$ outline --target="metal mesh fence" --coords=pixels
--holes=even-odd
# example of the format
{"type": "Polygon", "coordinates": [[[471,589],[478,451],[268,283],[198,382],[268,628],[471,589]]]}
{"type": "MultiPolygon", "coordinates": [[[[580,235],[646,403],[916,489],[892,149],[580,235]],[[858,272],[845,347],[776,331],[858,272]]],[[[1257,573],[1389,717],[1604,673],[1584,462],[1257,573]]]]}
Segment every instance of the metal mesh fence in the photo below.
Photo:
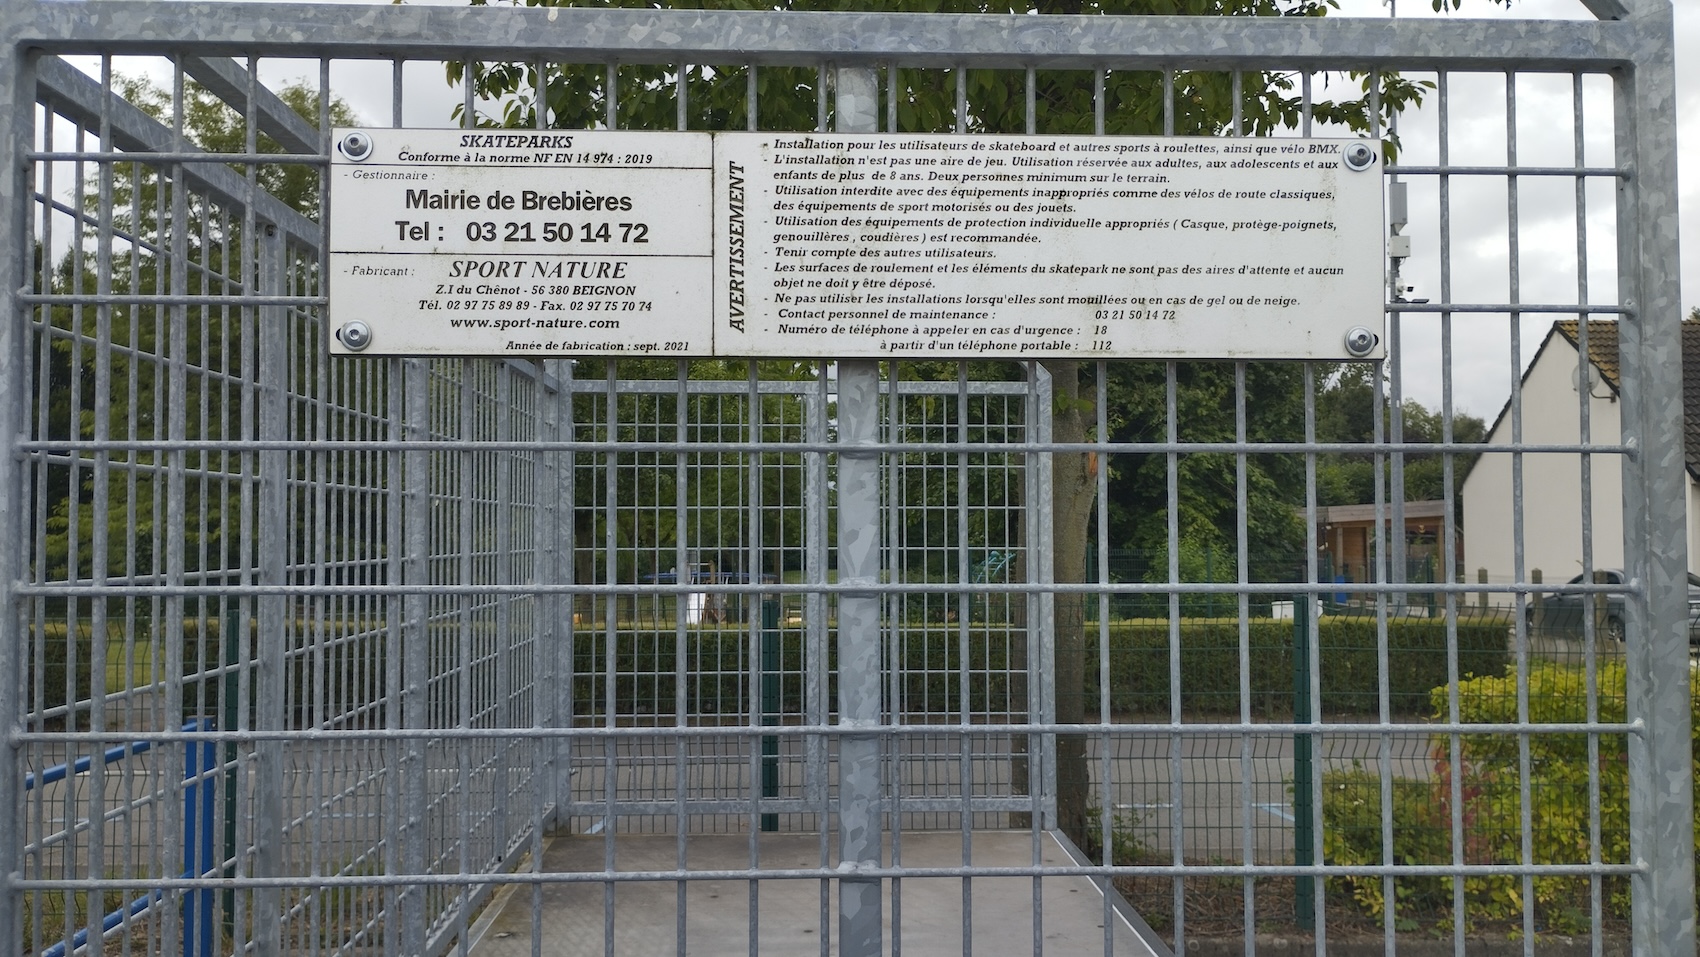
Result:
{"type": "Polygon", "coordinates": [[[1251,952],[1263,932],[1295,935],[1318,953],[1355,936],[1384,944],[1576,935],[1593,951],[1692,952],[1694,903],[1684,523],[1680,439],[1673,229],[1654,214],[1671,199],[1669,6],[1594,2],[1601,22],[1508,24],[485,10],[274,8],[256,24],[230,6],[112,1],[96,5],[24,2],[0,12],[9,48],[0,93],[14,110],[0,201],[16,236],[0,278],[0,434],[6,434],[4,711],[15,758],[0,788],[6,952],[245,953],[1003,952],[1251,952]],[[1386,312],[1390,357],[1368,376],[1370,423],[1347,440],[1326,431],[1341,370],[1325,363],[780,362],[329,358],[324,176],[338,97],[388,81],[390,114],[363,123],[873,131],[1311,135],[1343,121],[1391,139],[1381,98],[1427,82],[1431,109],[1407,119],[1390,178],[1409,187],[1411,231],[1433,237],[1435,256],[1406,265],[1435,301],[1414,302],[1395,274],[1386,312]],[[1608,430],[1586,401],[1557,417],[1524,362],[1553,317],[1576,318],[1579,350],[1610,326],[1617,422],[1608,430]],[[1479,351],[1501,355],[1511,398],[1483,446],[1458,438],[1454,388],[1479,351]],[[1459,522],[1462,472],[1478,453],[1490,508],[1466,530],[1508,556],[1479,582],[1459,522]],[[1322,507],[1370,506],[1363,554],[1335,555],[1322,507]],[[1558,586],[1530,572],[1561,567],[1545,531],[1571,522],[1579,578],[1558,586]],[[1373,475],[1371,502],[1330,501],[1340,462],[1373,475]],[[1442,506],[1411,538],[1407,491],[1432,478],[1442,506]],[[1566,214],[1563,249],[1521,220],[1554,205],[1566,214]],[[1564,289],[1523,280],[1535,255],[1560,258],[1564,289]],[[1493,135],[1454,119],[1491,88],[1493,135]],[[1437,434],[1405,402],[1437,382],[1437,434]],[[1500,212],[1466,244],[1454,223],[1486,205],[1500,212]],[[292,88],[267,69],[280,58],[316,76],[292,88]],[[1318,94],[1350,73],[1362,100],[1318,94]],[[162,71],[153,89],[125,81],[128,68],[162,71]],[[507,73],[519,93],[462,82],[507,73]],[[1464,268],[1491,245],[1497,273],[1464,268]]]}

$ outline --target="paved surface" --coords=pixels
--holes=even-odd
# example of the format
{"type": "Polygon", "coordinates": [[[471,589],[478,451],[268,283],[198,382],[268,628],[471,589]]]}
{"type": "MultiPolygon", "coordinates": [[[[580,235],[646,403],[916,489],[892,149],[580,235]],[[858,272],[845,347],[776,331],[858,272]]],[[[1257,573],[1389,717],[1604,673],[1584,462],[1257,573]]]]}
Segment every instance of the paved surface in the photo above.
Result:
{"type": "MultiPolygon", "coordinates": [[[[680,948],[677,933],[680,883],[621,883],[614,891],[612,950],[605,950],[605,884],[546,884],[542,891],[540,952],[556,957],[687,954],[693,957],[751,955],[750,908],[755,906],[761,955],[836,954],[836,888],[828,884],[824,909],[828,941],[822,950],[822,884],[819,880],[684,881],[685,942],[680,948]]],[[[968,881],[958,878],[908,878],[884,888],[885,947],[908,957],[957,957],[965,953],[962,937],[964,897],[969,897],[972,953],[982,956],[1034,954],[1033,879],[980,877],[968,881]],[[901,906],[901,921],[893,921],[894,901],[901,906]]],[[[1040,934],[1044,954],[1105,954],[1105,898],[1087,878],[1043,878],[1040,934]]],[[[533,893],[523,885],[501,895],[474,935],[475,957],[518,957],[532,954],[533,893]]],[[[689,869],[745,869],[750,863],[749,835],[703,835],[687,840],[689,869]]],[[[1032,863],[1033,839],[1027,831],[973,832],[972,859],[974,866],[1022,866],[1032,863]]],[[[619,835],[615,870],[670,870],[676,866],[677,842],[671,836],[619,835]]],[[[819,836],[810,834],[760,834],[760,868],[814,867],[820,863],[819,836]]],[[[545,852],[543,868],[547,872],[602,871],[605,843],[598,837],[566,836],[555,839],[545,852]]],[[[905,833],[902,862],[908,866],[957,866],[963,861],[961,833],[905,833]]],[[[1115,955],[1154,954],[1120,914],[1109,912],[1115,955]]],[[[1058,843],[1042,838],[1042,863],[1063,866],[1071,861],[1058,843]]]]}
{"type": "MultiPolygon", "coordinates": [[[[1269,864],[1291,861],[1294,817],[1291,790],[1295,776],[1293,735],[1276,733],[1181,735],[1147,731],[1088,736],[1087,761],[1092,805],[1109,804],[1118,824],[1146,848],[1165,855],[1178,843],[1188,861],[1244,860],[1249,846],[1252,859],[1269,864]]],[[[659,808],[646,817],[622,816],[621,831],[670,832],[676,823],[666,808],[675,798],[681,762],[688,801],[744,802],[751,796],[751,741],[704,739],[675,744],[659,734],[655,739],[624,739],[613,745],[612,779],[602,744],[588,744],[574,761],[573,805],[566,809],[578,829],[589,830],[603,818],[609,780],[613,780],[616,802],[651,802],[659,808]]],[[[962,788],[963,766],[956,739],[920,737],[901,740],[887,770],[905,799],[930,798],[949,804],[965,797],[1012,795],[1012,749],[1008,735],[978,734],[970,737],[973,753],[966,766],[971,786],[962,788]]],[[[1384,764],[1395,779],[1426,782],[1434,764],[1429,734],[1346,734],[1327,731],[1314,740],[1314,774],[1355,769],[1377,775],[1384,764]]],[[[809,791],[810,767],[798,738],[782,737],[777,758],[778,796],[808,802],[810,793],[831,794],[837,763],[828,752],[812,776],[821,783],[817,792],[809,791]]],[[[942,811],[904,814],[905,830],[958,830],[958,815],[942,811]]],[[[750,818],[745,814],[695,815],[688,826],[702,832],[743,831],[750,818]]],[[[974,828],[1009,827],[1007,814],[980,811],[970,803],[974,828]]],[[[814,814],[782,815],[782,830],[811,832],[819,826],[814,814]]]]}

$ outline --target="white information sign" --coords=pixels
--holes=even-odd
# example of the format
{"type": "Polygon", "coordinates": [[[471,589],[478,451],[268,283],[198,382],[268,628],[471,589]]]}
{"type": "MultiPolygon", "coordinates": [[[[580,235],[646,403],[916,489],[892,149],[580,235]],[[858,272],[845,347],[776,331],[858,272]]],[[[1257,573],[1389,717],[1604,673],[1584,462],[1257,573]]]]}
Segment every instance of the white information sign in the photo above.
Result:
{"type": "Polygon", "coordinates": [[[334,329],[332,352],[375,354],[496,355],[646,354],[707,355],[712,351],[711,138],[703,133],[650,134],[612,131],[373,130],[335,130],[331,196],[329,292],[334,329]]]}
{"type": "Polygon", "coordinates": [[[971,357],[1346,358],[1350,332],[1381,329],[1383,286],[1382,175],[1376,152],[1359,140],[891,135],[741,134],[716,140],[719,231],[733,240],[717,247],[717,351],[728,356],[971,357]]]}
{"type": "Polygon", "coordinates": [[[334,352],[387,355],[633,355],[789,357],[1377,358],[1385,289],[1380,152],[1360,140],[562,131],[338,130],[332,168],[330,289],[334,352]]]}

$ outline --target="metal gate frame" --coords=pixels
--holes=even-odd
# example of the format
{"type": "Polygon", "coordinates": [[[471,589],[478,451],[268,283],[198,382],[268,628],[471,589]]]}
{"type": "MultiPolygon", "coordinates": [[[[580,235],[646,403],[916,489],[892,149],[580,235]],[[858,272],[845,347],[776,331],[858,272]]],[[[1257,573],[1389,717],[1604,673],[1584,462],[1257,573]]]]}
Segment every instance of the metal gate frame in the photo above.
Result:
{"type": "MultiPolygon", "coordinates": [[[[1531,307],[1520,303],[1389,303],[1395,338],[1401,315],[1555,312],[1619,317],[1624,443],[1560,449],[1513,443],[1510,455],[1555,451],[1623,455],[1628,614],[1628,717],[1625,726],[1589,723],[1567,730],[1628,735],[1632,860],[1628,865],[1512,866],[1505,873],[1631,874],[1635,952],[1689,954],[1695,947],[1688,650],[1686,641],[1683,432],[1669,411],[1682,403],[1677,244],[1672,15],[1669,0],[1583,0],[1598,22],[1493,21],[1255,20],[667,12],[640,10],[489,10],[438,8],[25,0],[0,10],[6,57],[0,73],[0,102],[13,104],[0,185],[0,218],[16,237],[33,237],[34,165],[58,155],[38,148],[34,119],[41,90],[55,90],[58,53],[113,53],[394,59],[442,60],[446,54],[514,60],[637,64],[709,62],[817,66],[834,77],[840,131],[878,130],[878,69],[885,65],[1040,69],[1486,71],[1609,75],[1615,87],[1616,162],[1611,170],[1441,167],[1391,169],[1408,175],[1609,176],[1617,182],[1618,303],[1531,307]]],[[[842,363],[839,373],[840,582],[804,591],[838,599],[853,654],[876,662],[881,632],[879,547],[845,548],[879,513],[879,368],[873,363],[842,363]]],[[[79,445],[31,439],[28,360],[33,311],[63,301],[100,305],[100,296],[57,297],[32,291],[31,244],[25,242],[0,267],[0,417],[11,455],[0,457],[0,543],[30,541],[30,458],[79,445]]],[[[12,612],[0,624],[0,660],[19,681],[0,683],[0,709],[13,750],[54,737],[26,727],[23,679],[31,652],[25,607],[43,597],[197,595],[190,583],[90,586],[33,582],[27,549],[0,550],[0,587],[12,612]]],[[[879,667],[851,668],[838,726],[810,729],[840,741],[841,785],[849,806],[866,811],[878,794],[879,733],[906,730],[881,723],[879,667]]],[[[844,952],[879,953],[879,880],[905,873],[879,864],[879,820],[848,827],[842,853],[868,865],[841,881],[844,952]]],[[[406,405],[390,437],[366,445],[395,452],[396,486],[426,497],[433,439],[415,430],[430,417],[426,364],[403,361],[389,381],[390,399],[406,405]]],[[[1087,873],[1251,876],[1257,873],[1455,875],[1460,866],[1190,866],[1086,869],[1087,873]]],[[[318,247],[321,228],[219,179],[214,166],[199,189],[226,194],[275,240],[318,247]]],[[[257,457],[261,473],[276,473],[302,441],[287,431],[280,392],[262,401],[254,436],[226,445],[257,457]]],[[[425,950],[425,882],[406,886],[403,877],[427,874],[423,842],[413,842],[384,885],[413,937],[402,949],[425,950]]],[[[327,594],[326,586],[287,586],[281,568],[261,568],[242,596],[279,622],[285,597],[327,594]]],[[[272,316],[325,303],[290,289],[279,255],[248,305],[272,316]]],[[[422,628],[430,612],[427,586],[386,584],[369,594],[400,599],[402,627],[422,628]]],[[[288,734],[164,731],[145,736],[155,742],[251,740],[262,757],[288,734]]],[[[232,104],[249,103],[281,132],[293,128],[287,114],[225,69],[232,104]]],[[[423,582],[423,525],[411,523],[406,548],[390,557],[398,581],[423,582]]],[[[0,855],[10,873],[23,858],[24,828],[10,813],[0,825],[0,855]]],[[[588,585],[529,586],[507,583],[498,592],[550,599],[600,591],[588,585]]],[[[80,882],[6,878],[8,902],[33,889],[74,893],[80,882]]],[[[1061,726],[1043,720],[1011,731],[1039,734],[1123,730],[1099,724],[1061,726]]],[[[22,774],[0,775],[0,807],[23,808],[22,774]]],[[[21,940],[19,908],[0,906],[0,942],[21,940]]],[[[205,887],[205,878],[105,884],[122,889],[205,887]]],[[[427,717],[415,711],[384,739],[406,744],[427,717]]],[[[296,145],[322,162],[328,153],[323,132],[308,130],[296,145]]],[[[261,875],[246,882],[262,896],[281,892],[288,879],[261,875]]],[[[1517,582],[1493,590],[1519,597],[1541,590],[1519,569],[1517,582]]],[[[1390,580],[1363,588],[1385,602],[1409,587],[1390,580]]],[[[276,518],[285,506],[261,487],[259,512],[276,518]]],[[[166,140],[124,146],[170,155],[180,147],[166,140]]],[[[463,874],[441,881],[490,888],[494,878],[463,874]]],[[[1431,588],[1451,600],[1482,588],[1459,584],[1431,588]]],[[[1041,604],[1056,591],[1041,580],[1023,588],[1041,604]]],[[[288,347],[276,322],[260,353],[288,347]]],[[[432,677],[422,670],[392,677],[417,688],[432,677]]],[[[1186,449],[1173,441],[1137,447],[1174,455],[1186,449]]],[[[1372,449],[1401,460],[1397,435],[1372,449]]],[[[177,439],[145,444],[166,453],[191,447],[177,439]]],[[[1330,591],[1311,563],[1308,593],[1330,591]]],[[[1313,454],[1315,443],[1294,443],[1281,450],[1313,454]]],[[[505,434],[488,441],[503,449],[521,444],[505,434]]],[[[1497,729],[1528,737],[1529,724],[1497,729]]],[[[1129,449],[1098,441],[1100,454],[1129,449]]],[[[111,743],[110,733],[75,739],[111,743]]],[[[1091,594],[1116,592],[1100,581],[1091,594]]]]}

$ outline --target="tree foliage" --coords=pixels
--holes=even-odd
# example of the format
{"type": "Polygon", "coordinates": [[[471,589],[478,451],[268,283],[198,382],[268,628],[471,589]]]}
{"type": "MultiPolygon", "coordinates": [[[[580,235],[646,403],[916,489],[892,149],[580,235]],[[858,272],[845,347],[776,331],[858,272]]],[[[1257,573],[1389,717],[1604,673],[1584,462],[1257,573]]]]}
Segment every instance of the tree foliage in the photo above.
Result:
{"type": "MultiPolygon", "coordinates": [[[[242,430],[238,382],[248,350],[242,340],[242,326],[228,307],[190,305],[178,310],[152,303],[120,302],[108,306],[54,306],[46,350],[32,355],[37,379],[46,383],[40,415],[46,439],[167,439],[174,416],[183,421],[183,440],[215,440],[242,430]],[[173,366],[184,366],[182,408],[170,405],[173,366]]],[[[94,184],[81,194],[85,215],[76,238],[41,282],[44,291],[62,294],[156,295],[180,290],[190,295],[237,295],[252,283],[252,243],[240,212],[220,208],[174,182],[168,166],[138,162],[107,165],[111,201],[105,214],[94,184]]],[[[46,579],[85,575],[98,563],[114,575],[123,563],[93,556],[96,523],[104,523],[110,553],[130,555],[123,575],[154,573],[156,544],[164,514],[166,455],[145,451],[108,453],[109,469],[52,465],[42,471],[40,492],[46,503],[46,579]]],[[[185,483],[185,570],[231,566],[237,538],[234,500],[210,492],[203,481],[185,483]]],[[[212,94],[190,82],[184,90],[181,123],[186,142],[209,152],[239,153],[248,151],[245,119],[212,94]]],[[[310,164],[256,164],[255,186],[312,217],[320,213],[319,171],[310,164]]],[[[168,127],[175,123],[171,95],[143,77],[118,77],[113,92],[168,127]]],[[[317,91],[298,82],[278,91],[284,102],[314,125],[320,116],[317,91]]],[[[217,453],[184,452],[183,470],[191,475],[230,468],[217,453]]],[[[329,110],[333,124],[355,124],[351,109],[333,100],[329,110]]],[[[257,137],[257,152],[282,154],[283,148],[263,134],[257,137]]]]}
{"type": "MultiPolygon", "coordinates": [[[[1376,366],[1358,363],[1341,365],[1318,394],[1317,432],[1319,441],[1331,443],[1368,443],[1376,439],[1378,418],[1382,438],[1392,437],[1392,407],[1376,366]]],[[[1391,456],[1385,455],[1378,474],[1374,454],[1331,453],[1319,456],[1317,469],[1318,501],[1320,505],[1348,505],[1373,503],[1378,480],[1391,490],[1391,456]]],[[[1446,493],[1444,453],[1415,451],[1403,453],[1404,501],[1439,501],[1446,493]]],[[[1400,437],[1405,444],[1437,444],[1448,440],[1443,414],[1410,399],[1400,404],[1400,437]]],[[[1466,414],[1453,413],[1450,440],[1455,443],[1480,443],[1486,440],[1487,426],[1483,419],[1466,414]]],[[[1453,492],[1458,494],[1477,454],[1469,453],[1452,455],[1453,492]]]]}

